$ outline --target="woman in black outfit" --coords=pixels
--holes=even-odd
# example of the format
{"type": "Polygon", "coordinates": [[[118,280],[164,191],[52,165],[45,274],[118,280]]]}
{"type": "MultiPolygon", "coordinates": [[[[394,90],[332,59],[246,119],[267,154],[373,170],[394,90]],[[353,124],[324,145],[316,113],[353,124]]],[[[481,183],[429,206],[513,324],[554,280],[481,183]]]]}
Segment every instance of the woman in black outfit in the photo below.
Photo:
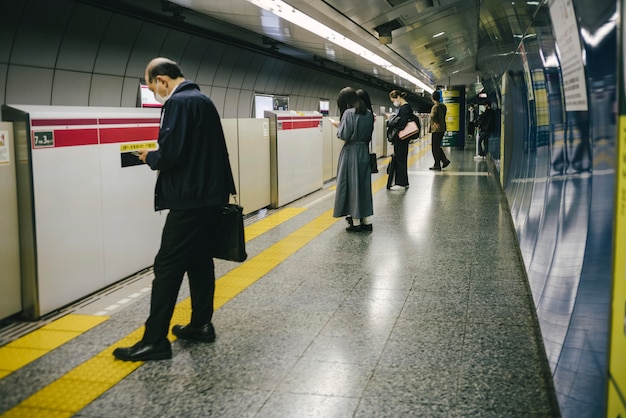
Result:
{"type": "MultiPolygon", "coordinates": [[[[393,160],[395,170],[390,171],[391,175],[395,172],[395,185],[407,188],[409,187],[408,176],[408,155],[409,139],[401,140],[398,136],[398,132],[404,128],[410,120],[415,120],[412,109],[406,99],[408,93],[397,90],[392,90],[389,95],[391,101],[395,107],[399,107],[398,113],[387,121],[387,137],[388,141],[393,143],[395,156],[393,160]]],[[[391,188],[392,182],[390,178],[387,188],[391,188]]]]}

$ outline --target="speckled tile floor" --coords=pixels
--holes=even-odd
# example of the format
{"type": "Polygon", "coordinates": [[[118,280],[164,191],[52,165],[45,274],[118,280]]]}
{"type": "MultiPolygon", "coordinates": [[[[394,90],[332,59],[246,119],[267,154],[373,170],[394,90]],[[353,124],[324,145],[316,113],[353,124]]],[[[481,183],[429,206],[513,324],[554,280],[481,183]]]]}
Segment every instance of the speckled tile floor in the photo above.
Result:
{"type": "MultiPolygon", "coordinates": [[[[428,146],[416,144],[411,154],[410,189],[402,191],[377,190],[374,197],[373,233],[347,233],[345,221],[331,222],[322,232],[243,291],[219,307],[213,320],[219,337],[213,345],[174,341],[172,360],[144,363],[88,400],[77,412],[58,411],[58,416],[97,417],[547,417],[559,416],[535,315],[506,202],[485,161],[474,161],[472,150],[449,150],[450,166],[439,174],[427,170],[433,162],[428,146]]],[[[107,309],[111,318],[0,379],[0,412],[12,417],[28,411],[29,400],[85,361],[101,353],[103,374],[115,365],[106,350],[143,325],[149,309],[149,276],[109,296],[126,302],[103,301],[82,307],[76,314],[92,315],[107,309]]],[[[288,206],[307,209],[248,243],[249,258],[260,257],[268,247],[323,216],[333,205],[333,188],[328,187],[288,206]]],[[[218,276],[235,271],[237,264],[219,261],[215,265],[218,276]]],[[[178,299],[185,301],[189,292],[184,286],[178,299]]],[[[72,392],[57,403],[72,403],[72,392]]],[[[384,167],[372,180],[384,180],[384,167]]]]}

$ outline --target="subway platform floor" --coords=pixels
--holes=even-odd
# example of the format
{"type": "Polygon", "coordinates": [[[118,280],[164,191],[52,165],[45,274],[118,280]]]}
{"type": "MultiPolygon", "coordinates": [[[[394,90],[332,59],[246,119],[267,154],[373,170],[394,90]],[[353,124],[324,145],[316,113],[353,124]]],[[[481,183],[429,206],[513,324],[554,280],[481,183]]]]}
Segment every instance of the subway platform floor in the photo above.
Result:
{"type": "MultiPolygon", "coordinates": [[[[555,417],[559,414],[533,304],[506,201],[488,161],[474,160],[474,149],[446,150],[452,164],[441,172],[433,172],[429,141],[424,139],[411,146],[408,190],[386,190],[386,158],[380,160],[380,173],[373,175],[374,207],[373,232],[347,232],[345,220],[332,218],[334,184],[277,210],[264,212],[246,219],[248,260],[242,264],[216,260],[217,284],[214,323],[218,337],[214,344],[180,342],[171,335],[173,358],[165,361],[130,363],[114,360],[112,352],[115,347],[132,345],[141,337],[143,323],[148,315],[152,274],[150,269],[74,306],[67,313],[0,347],[0,416],[5,417],[391,417],[555,417]]],[[[172,324],[185,324],[189,320],[190,306],[185,279],[172,324]]]]}

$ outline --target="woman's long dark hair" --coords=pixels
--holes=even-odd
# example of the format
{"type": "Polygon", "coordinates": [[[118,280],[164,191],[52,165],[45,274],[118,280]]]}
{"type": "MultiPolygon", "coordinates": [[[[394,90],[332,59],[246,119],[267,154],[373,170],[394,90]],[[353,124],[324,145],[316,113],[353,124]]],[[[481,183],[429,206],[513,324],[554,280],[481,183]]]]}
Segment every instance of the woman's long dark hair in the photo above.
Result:
{"type": "Polygon", "coordinates": [[[351,87],[344,87],[339,93],[337,101],[337,104],[340,111],[340,116],[342,117],[345,111],[350,108],[355,108],[357,114],[366,114],[368,110],[364,102],[357,94],[355,90],[351,87]]]}
{"type": "Polygon", "coordinates": [[[364,103],[367,109],[371,111],[373,115],[374,113],[370,97],[368,93],[364,90],[363,89],[359,89],[355,92],[364,103]]]}

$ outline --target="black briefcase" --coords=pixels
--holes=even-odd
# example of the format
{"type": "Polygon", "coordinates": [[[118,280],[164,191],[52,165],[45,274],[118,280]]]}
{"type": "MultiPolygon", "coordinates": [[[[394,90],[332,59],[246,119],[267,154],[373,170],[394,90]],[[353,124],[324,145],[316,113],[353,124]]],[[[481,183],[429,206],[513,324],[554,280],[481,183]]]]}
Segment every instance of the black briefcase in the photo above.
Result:
{"type": "Polygon", "coordinates": [[[371,153],[369,154],[370,158],[370,167],[371,173],[376,173],[380,172],[378,170],[377,157],[376,153],[371,153]]]}
{"type": "Polygon", "coordinates": [[[390,189],[393,184],[394,179],[395,175],[395,154],[392,154],[389,162],[387,168],[388,179],[387,180],[387,189],[390,189]]]}
{"type": "Polygon", "coordinates": [[[247,259],[247,255],[245,247],[245,241],[243,215],[243,208],[237,204],[227,204],[222,206],[221,210],[220,221],[216,233],[214,249],[212,255],[213,257],[229,261],[242,262],[247,259]]]}

